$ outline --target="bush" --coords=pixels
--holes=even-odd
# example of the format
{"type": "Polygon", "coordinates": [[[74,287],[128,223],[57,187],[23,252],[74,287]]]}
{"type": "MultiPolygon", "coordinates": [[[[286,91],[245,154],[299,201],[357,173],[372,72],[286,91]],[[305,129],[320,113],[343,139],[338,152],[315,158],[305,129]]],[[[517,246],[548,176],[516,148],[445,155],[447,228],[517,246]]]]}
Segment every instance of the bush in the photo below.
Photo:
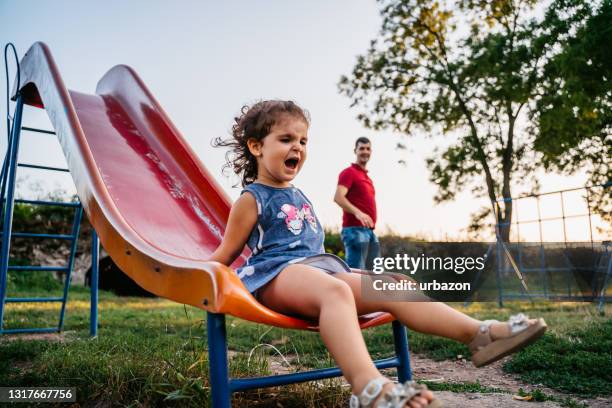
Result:
{"type": "Polygon", "coordinates": [[[325,240],[324,245],[326,252],[339,256],[340,258],[344,258],[345,255],[344,248],[341,238],[340,233],[335,231],[325,229],[325,240]]]}
{"type": "MultiPolygon", "coordinates": [[[[76,209],[71,207],[50,206],[15,203],[14,207],[12,229],[13,233],[20,232],[54,234],[71,234],[76,209]]],[[[10,258],[10,265],[18,265],[22,266],[43,264],[47,261],[39,259],[43,254],[45,258],[64,259],[67,266],[70,249],[70,242],[65,240],[34,238],[13,238],[11,243],[10,258]]],[[[53,290],[63,287],[64,273],[56,278],[54,273],[25,271],[9,271],[8,278],[8,290],[26,290],[30,289],[53,290]]],[[[81,221],[79,239],[77,245],[77,252],[90,252],[91,228],[87,219],[84,215],[81,221]]],[[[39,199],[46,201],[59,201],[52,194],[39,199]]]]}

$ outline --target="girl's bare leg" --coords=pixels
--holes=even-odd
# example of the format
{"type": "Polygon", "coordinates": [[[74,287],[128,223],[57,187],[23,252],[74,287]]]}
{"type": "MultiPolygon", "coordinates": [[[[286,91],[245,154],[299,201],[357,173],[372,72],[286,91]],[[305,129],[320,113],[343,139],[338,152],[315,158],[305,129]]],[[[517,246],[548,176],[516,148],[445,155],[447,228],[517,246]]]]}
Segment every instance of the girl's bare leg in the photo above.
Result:
{"type": "MultiPolygon", "coordinates": [[[[349,285],[317,268],[297,264],[288,266],[269,284],[262,288],[260,298],[262,303],[271,309],[284,314],[295,315],[318,321],[320,334],[325,345],[355,392],[359,394],[369,381],[381,376],[371,359],[364,341],[358,322],[358,317],[354,294],[349,285]]],[[[417,408],[425,406],[434,396],[428,391],[421,397],[416,397],[410,402],[410,406],[417,408]]]]}
{"type": "MultiPolygon", "coordinates": [[[[338,273],[331,276],[348,284],[354,295],[358,315],[381,311],[393,314],[397,319],[410,328],[420,332],[449,338],[467,344],[473,339],[479,327],[481,322],[441,302],[408,302],[371,299],[363,298],[361,288],[363,276],[359,273],[338,273]]],[[[507,323],[498,323],[491,326],[491,335],[493,339],[508,336],[510,332],[507,323]]]]}

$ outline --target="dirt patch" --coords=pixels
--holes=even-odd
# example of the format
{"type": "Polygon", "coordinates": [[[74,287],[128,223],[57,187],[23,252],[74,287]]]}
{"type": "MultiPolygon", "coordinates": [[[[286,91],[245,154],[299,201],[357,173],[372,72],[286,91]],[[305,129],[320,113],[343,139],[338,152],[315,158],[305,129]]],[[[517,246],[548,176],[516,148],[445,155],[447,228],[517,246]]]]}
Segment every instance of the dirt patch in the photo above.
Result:
{"type": "MultiPolygon", "coordinates": [[[[421,355],[412,353],[411,362],[414,378],[420,380],[443,383],[479,383],[483,386],[498,389],[504,392],[496,393],[479,393],[436,391],[436,395],[446,407],[464,408],[483,407],[501,408],[528,407],[530,403],[513,399],[520,387],[526,391],[538,389],[546,394],[564,399],[569,397],[590,407],[599,408],[606,408],[612,406],[612,399],[608,398],[583,399],[571,396],[542,386],[525,383],[502,370],[503,360],[482,368],[475,368],[471,362],[461,359],[454,361],[435,361],[421,355]]],[[[284,360],[278,356],[269,356],[269,366],[273,375],[293,373],[296,368],[288,366],[284,360]]],[[[538,408],[551,408],[562,407],[557,402],[547,401],[542,403],[537,403],[538,408]]],[[[385,370],[387,375],[393,378],[394,370],[385,370]]],[[[294,363],[293,356],[285,356],[289,362],[294,363]]],[[[343,383],[347,386],[349,385],[342,379],[343,383]]],[[[230,351],[230,355],[236,354],[230,351]]]]}
{"type": "Polygon", "coordinates": [[[12,367],[17,370],[21,373],[25,373],[29,371],[34,367],[34,363],[30,361],[12,361],[11,364],[12,367]]]}
{"type": "MultiPolygon", "coordinates": [[[[452,382],[457,383],[474,382],[478,382],[485,387],[497,388],[516,393],[521,388],[526,388],[530,389],[534,387],[516,380],[513,376],[506,373],[502,370],[503,360],[494,363],[488,366],[480,368],[474,367],[472,363],[464,359],[437,361],[432,360],[421,355],[412,353],[411,360],[414,377],[420,380],[425,380],[435,382],[452,382]]],[[[552,394],[556,392],[547,388],[538,387],[544,392],[548,394],[552,394]]]]}
{"type": "Polygon", "coordinates": [[[0,338],[0,342],[7,342],[20,340],[25,341],[38,340],[42,340],[52,342],[66,342],[72,339],[71,332],[64,332],[60,333],[39,333],[4,335],[0,338]]]}
{"type": "MultiPolygon", "coordinates": [[[[512,395],[497,393],[493,394],[483,393],[456,393],[445,391],[438,391],[435,396],[442,402],[445,407],[462,408],[489,407],[502,408],[528,408],[530,404],[524,401],[513,400],[512,395]]],[[[550,401],[541,403],[537,403],[536,408],[555,408],[562,406],[550,401]]]]}
{"type": "MultiPolygon", "coordinates": [[[[416,379],[437,382],[453,383],[478,382],[483,386],[500,389],[509,392],[509,394],[459,393],[445,392],[437,392],[443,402],[447,402],[445,406],[462,407],[525,407],[528,402],[512,400],[512,396],[516,394],[520,388],[526,391],[537,389],[548,395],[552,395],[563,399],[569,397],[590,407],[601,408],[612,406],[612,399],[608,398],[582,399],[539,385],[528,384],[503,371],[502,366],[505,360],[501,360],[486,367],[478,368],[474,367],[471,362],[461,359],[454,361],[435,361],[420,355],[412,353],[411,358],[413,374],[416,379]]],[[[544,403],[538,403],[537,407],[557,407],[562,405],[548,401],[544,403]]]]}

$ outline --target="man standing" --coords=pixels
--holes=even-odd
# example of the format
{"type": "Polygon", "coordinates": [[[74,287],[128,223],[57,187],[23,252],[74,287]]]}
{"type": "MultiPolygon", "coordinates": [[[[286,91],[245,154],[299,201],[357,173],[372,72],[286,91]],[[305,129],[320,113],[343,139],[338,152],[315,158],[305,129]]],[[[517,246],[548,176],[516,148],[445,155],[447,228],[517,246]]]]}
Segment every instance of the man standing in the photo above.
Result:
{"type": "Polygon", "coordinates": [[[372,181],[369,176],[366,167],[371,155],[371,141],[365,137],[361,137],[356,140],[354,150],[357,161],[340,173],[334,200],[343,210],[343,220],[341,236],[345,249],[346,261],[350,267],[361,269],[372,269],[373,259],[379,256],[380,248],[378,239],[373,231],[376,223],[376,212],[375,191],[372,181]]]}

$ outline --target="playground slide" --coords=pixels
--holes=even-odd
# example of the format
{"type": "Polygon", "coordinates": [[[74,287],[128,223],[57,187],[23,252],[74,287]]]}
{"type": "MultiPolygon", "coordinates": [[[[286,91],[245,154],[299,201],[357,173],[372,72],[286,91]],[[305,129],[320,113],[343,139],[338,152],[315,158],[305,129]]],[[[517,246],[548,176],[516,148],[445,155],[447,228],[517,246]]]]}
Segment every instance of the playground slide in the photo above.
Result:
{"type": "MultiPolygon", "coordinates": [[[[13,100],[20,93],[24,103],[46,109],[61,144],[81,202],[104,247],[118,266],[141,286],[156,295],[212,312],[228,314],[252,321],[283,327],[315,329],[312,323],[273,312],[257,302],[244,287],[232,268],[213,262],[204,261],[220,243],[231,205],[230,200],[187,144],[161,107],[132,69],[123,65],[115,66],[99,81],[94,95],[67,90],[48,47],[39,41],[30,48],[21,62],[21,89],[13,88],[13,100]]],[[[361,320],[363,328],[392,320],[387,314],[361,320]]],[[[233,266],[241,264],[249,253],[243,253],[233,266]]]]}

